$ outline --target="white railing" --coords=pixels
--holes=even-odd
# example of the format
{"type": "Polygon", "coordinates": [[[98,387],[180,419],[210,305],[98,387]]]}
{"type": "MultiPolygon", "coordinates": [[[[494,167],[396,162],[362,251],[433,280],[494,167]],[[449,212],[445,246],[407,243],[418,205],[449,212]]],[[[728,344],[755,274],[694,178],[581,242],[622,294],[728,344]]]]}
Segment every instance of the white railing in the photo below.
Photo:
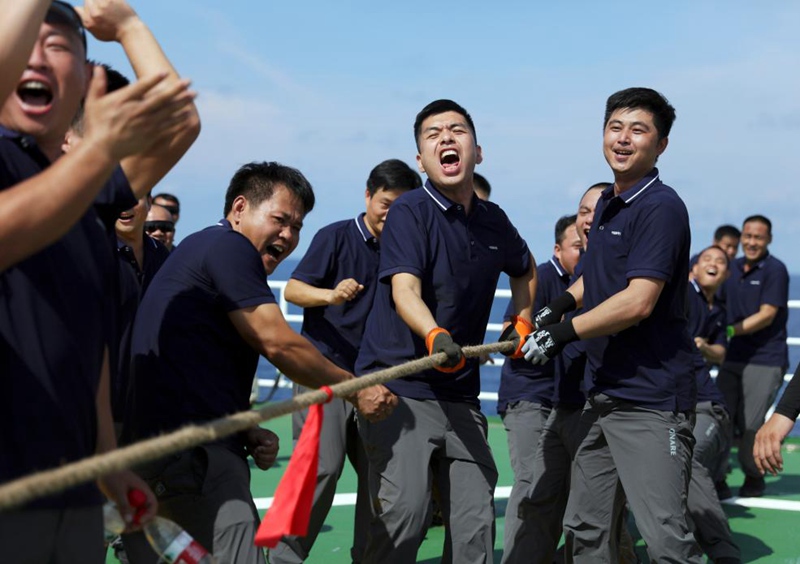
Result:
{"type": "MultiPolygon", "coordinates": [[[[289,305],[284,295],[284,292],[287,282],[282,280],[269,280],[268,283],[270,287],[278,297],[278,304],[284,316],[288,322],[301,324],[303,320],[303,314],[290,314],[288,310],[289,305]]],[[[495,298],[511,299],[511,289],[497,289],[495,292],[495,298]]],[[[487,324],[487,332],[501,333],[502,329],[502,323],[490,323],[487,324]]],[[[483,400],[496,401],[498,395],[494,392],[484,392],[482,391],[479,398],[483,400]]],[[[800,337],[787,337],[787,344],[790,346],[800,346],[800,337]]],[[[788,300],[788,309],[800,309],[800,300],[788,300]]],[[[505,359],[504,355],[495,357],[495,366],[501,366],[505,359]]],[[[274,380],[264,379],[258,382],[262,385],[269,386],[274,385],[274,380]]],[[[291,387],[291,382],[283,378],[279,385],[280,387],[291,387]]],[[[788,382],[791,378],[793,373],[789,372],[784,376],[784,380],[788,382]]],[[[715,371],[712,371],[712,375],[715,375],[715,371]]]]}

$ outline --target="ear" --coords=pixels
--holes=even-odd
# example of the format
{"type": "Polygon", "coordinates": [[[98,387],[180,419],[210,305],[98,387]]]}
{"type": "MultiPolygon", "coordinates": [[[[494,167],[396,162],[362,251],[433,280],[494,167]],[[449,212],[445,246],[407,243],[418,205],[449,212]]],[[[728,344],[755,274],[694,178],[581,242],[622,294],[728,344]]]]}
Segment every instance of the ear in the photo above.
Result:
{"type": "Polygon", "coordinates": [[[364,194],[366,207],[367,205],[368,207],[371,200],[371,196],[368,188],[366,188],[364,194]]]}
{"type": "Polygon", "coordinates": [[[61,147],[62,153],[68,153],[73,146],[72,141],[74,137],[73,130],[70,128],[65,135],[64,141],[62,143],[61,147]]]}
{"type": "Polygon", "coordinates": [[[248,201],[243,195],[239,195],[234,200],[231,208],[229,221],[235,225],[239,223],[243,214],[247,210],[248,206],[248,201]]]}
{"type": "Polygon", "coordinates": [[[421,156],[419,153],[416,156],[416,160],[418,167],[419,172],[426,174],[422,161],[421,156]]]}
{"type": "Polygon", "coordinates": [[[559,260],[561,256],[561,248],[559,244],[555,244],[554,247],[553,253],[559,260]]]}
{"type": "Polygon", "coordinates": [[[657,149],[657,153],[659,157],[666,149],[668,145],[668,137],[664,137],[658,141],[657,149]]]}
{"type": "Polygon", "coordinates": [[[92,80],[94,68],[94,64],[90,62],[85,62],[85,72],[86,78],[85,80],[83,96],[85,97],[88,92],[89,85],[92,80]]]}
{"type": "Polygon", "coordinates": [[[476,164],[481,164],[483,159],[482,152],[482,148],[480,145],[476,145],[476,164]]]}

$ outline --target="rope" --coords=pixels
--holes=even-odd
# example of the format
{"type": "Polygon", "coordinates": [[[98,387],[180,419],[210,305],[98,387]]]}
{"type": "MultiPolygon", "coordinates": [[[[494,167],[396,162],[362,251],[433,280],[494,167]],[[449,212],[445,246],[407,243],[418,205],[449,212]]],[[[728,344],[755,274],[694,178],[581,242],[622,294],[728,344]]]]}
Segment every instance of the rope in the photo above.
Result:
{"type": "MultiPolygon", "coordinates": [[[[95,480],[107,474],[119,471],[161,458],[167,455],[220,439],[245,430],[265,421],[306,408],[313,404],[326,402],[328,397],[325,391],[317,390],[298,395],[291,400],[267,405],[260,409],[241,412],[200,425],[189,425],[171,433],[149,439],[56,468],[29,475],[0,486],[0,511],[12,509],[39,498],[55,494],[72,487],[95,480]]],[[[431,355],[330,386],[336,397],[347,397],[364,388],[384,383],[429,369],[444,362],[448,358],[444,352],[431,355]]],[[[512,352],[516,344],[508,341],[483,345],[462,347],[464,355],[469,358],[496,352],[512,352]]]]}

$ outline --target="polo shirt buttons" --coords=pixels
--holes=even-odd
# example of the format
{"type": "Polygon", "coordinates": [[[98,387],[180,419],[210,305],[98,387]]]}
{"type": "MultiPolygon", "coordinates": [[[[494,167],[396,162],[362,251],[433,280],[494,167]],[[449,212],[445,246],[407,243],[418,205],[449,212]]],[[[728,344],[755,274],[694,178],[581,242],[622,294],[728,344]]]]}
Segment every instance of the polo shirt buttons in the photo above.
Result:
{"type": "Polygon", "coordinates": [[[604,230],[604,226],[599,226],[599,230],[604,230]]]}

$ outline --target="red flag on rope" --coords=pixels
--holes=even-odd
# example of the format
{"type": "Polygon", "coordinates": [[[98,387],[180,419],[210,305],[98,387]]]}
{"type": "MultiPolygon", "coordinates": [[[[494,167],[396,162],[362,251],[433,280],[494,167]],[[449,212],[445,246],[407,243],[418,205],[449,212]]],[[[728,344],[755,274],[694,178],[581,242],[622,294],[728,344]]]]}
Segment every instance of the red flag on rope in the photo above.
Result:
{"type": "MultiPolygon", "coordinates": [[[[304,536],[307,534],[317,477],[319,450],[319,439],[323,418],[323,404],[314,404],[309,407],[309,412],[298,441],[285,472],[276,490],[273,501],[262,522],[255,536],[255,546],[274,548],[282,537],[286,535],[304,536]]],[[[330,387],[324,386],[319,389],[328,395],[327,403],[334,397],[330,387]]]]}

